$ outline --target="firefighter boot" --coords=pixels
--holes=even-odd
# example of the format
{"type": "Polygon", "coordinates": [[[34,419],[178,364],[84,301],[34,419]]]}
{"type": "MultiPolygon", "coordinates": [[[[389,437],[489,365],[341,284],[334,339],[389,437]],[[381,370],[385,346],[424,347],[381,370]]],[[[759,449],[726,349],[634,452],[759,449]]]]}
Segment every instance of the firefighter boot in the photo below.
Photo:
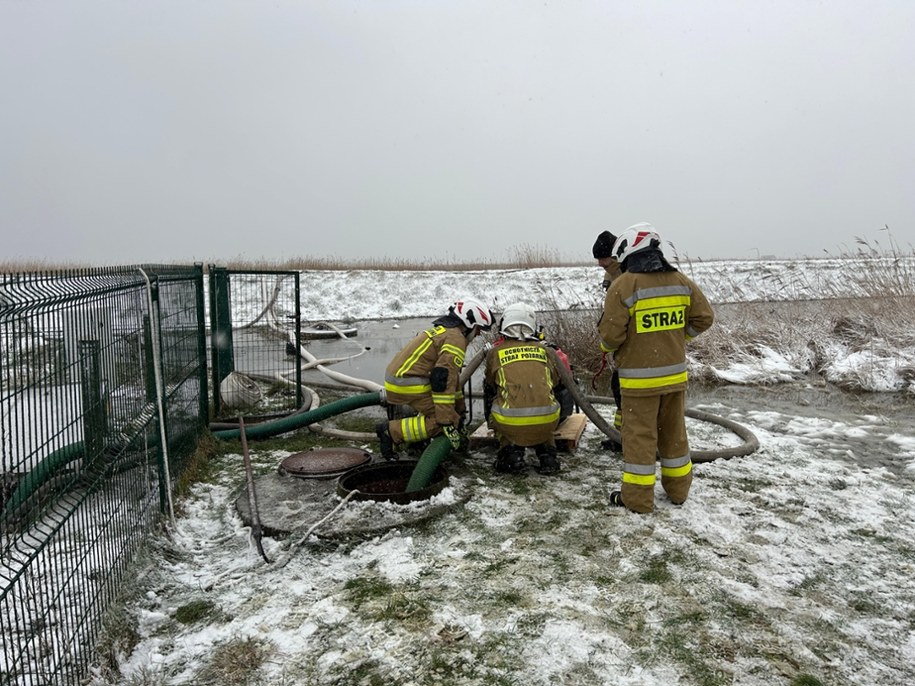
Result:
{"type": "Polygon", "coordinates": [[[496,471],[505,473],[520,474],[526,471],[527,465],[524,458],[525,448],[514,445],[506,445],[499,449],[495,465],[496,471]]]}
{"type": "Polygon", "coordinates": [[[560,470],[560,465],[555,447],[544,444],[536,446],[535,451],[539,459],[539,466],[537,469],[538,473],[545,475],[557,474],[560,470]]]}
{"type": "Polygon", "coordinates": [[[395,460],[399,458],[394,451],[394,442],[391,436],[389,428],[389,423],[387,421],[376,424],[376,432],[380,445],[380,451],[383,458],[387,460],[395,460]]]}

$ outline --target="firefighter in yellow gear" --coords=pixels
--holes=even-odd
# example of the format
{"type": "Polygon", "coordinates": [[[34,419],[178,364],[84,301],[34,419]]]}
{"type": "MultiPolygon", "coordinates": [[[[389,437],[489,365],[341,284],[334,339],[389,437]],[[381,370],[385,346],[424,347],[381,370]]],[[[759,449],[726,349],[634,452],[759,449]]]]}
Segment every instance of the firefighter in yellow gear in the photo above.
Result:
{"type": "Polygon", "coordinates": [[[469,342],[482,330],[490,330],[493,323],[493,315],[490,309],[475,299],[466,298],[451,304],[446,315],[432,322],[432,326],[415,336],[391,361],[386,368],[384,384],[386,402],[390,405],[407,405],[415,411],[416,415],[382,422],[376,428],[382,455],[387,459],[396,459],[395,444],[418,443],[445,433],[454,448],[466,447],[467,439],[463,425],[465,403],[460,385],[460,375],[469,342]]]}
{"type": "Polygon", "coordinates": [[[561,469],[556,452],[554,433],[560,421],[561,407],[557,394],[562,385],[557,363],[557,357],[551,354],[539,335],[534,308],[527,303],[519,302],[506,307],[500,320],[499,329],[501,336],[486,353],[484,377],[484,405],[488,425],[501,442],[494,469],[501,472],[522,473],[526,470],[525,452],[527,447],[533,447],[539,460],[538,472],[552,475],[561,469]]]}
{"type": "Polygon", "coordinates": [[[714,313],[706,297],[694,282],[671,266],[663,256],[660,236],[649,223],[631,226],[616,239],[613,252],[624,273],[609,286],[598,327],[602,351],[613,355],[619,372],[622,400],[623,473],[621,490],[611,493],[611,503],[639,513],[651,512],[654,507],[654,489],[656,481],[656,460],[660,459],[662,488],[673,503],[681,505],[687,498],[692,480],[692,467],[685,421],[687,380],[686,343],[710,327],[714,320],[714,313]]]}

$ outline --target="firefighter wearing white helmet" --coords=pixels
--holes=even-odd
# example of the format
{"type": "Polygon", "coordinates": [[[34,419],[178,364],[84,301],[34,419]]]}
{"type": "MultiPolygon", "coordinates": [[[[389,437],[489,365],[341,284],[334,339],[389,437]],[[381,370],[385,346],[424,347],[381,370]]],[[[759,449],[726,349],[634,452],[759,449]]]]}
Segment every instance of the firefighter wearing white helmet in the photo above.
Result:
{"type": "Polygon", "coordinates": [[[501,336],[486,354],[484,377],[484,404],[488,424],[500,441],[495,468],[499,472],[522,473],[526,470],[525,452],[527,447],[533,447],[539,459],[538,471],[544,475],[559,472],[560,466],[556,453],[554,434],[560,420],[560,404],[556,397],[557,388],[562,386],[555,356],[550,355],[538,332],[535,309],[527,303],[517,302],[505,308],[499,326],[501,336]]]}
{"type": "Polygon", "coordinates": [[[662,254],[660,237],[651,224],[643,223],[629,227],[618,236],[613,251],[624,273],[609,286],[598,326],[602,351],[612,354],[619,372],[623,415],[622,428],[623,473],[621,490],[611,492],[611,503],[642,513],[653,511],[657,457],[661,460],[661,487],[674,504],[686,501],[692,481],[692,467],[685,421],[685,409],[687,382],[686,343],[710,327],[714,319],[713,311],[701,289],[690,279],[671,266],[662,254]]]}
{"type": "Polygon", "coordinates": [[[452,304],[445,315],[432,322],[432,326],[414,337],[391,361],[386,368],[384,385],[386,401],[389,406],[406,405],[415,411],[417,415],[381,422],[376,428],[383,457],[396,460],[395,444],[418,443],[445,433],[454,448],[465,448],[468,440],[463,427],[465,404],[459,380],[468,343],[482,330],[490,330],[493,323],[493,315],[489,307],[472,298],[464,298],[452,304]]]}

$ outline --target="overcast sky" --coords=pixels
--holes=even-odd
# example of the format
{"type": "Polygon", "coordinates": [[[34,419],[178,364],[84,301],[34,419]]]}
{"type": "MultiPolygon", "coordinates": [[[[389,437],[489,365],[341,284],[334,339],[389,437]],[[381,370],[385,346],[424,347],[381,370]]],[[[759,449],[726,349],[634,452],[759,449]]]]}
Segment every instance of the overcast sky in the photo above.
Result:
{"type": "Polygon", "coordinates": [[[523,245],[587,260],[596,233],[650,220],[681,256],[697,259],[838,254],[853,248],[855,236],[886,244],[885,224],[906,252],[915,240],[915,3],[910,0],[632,1],[356,0],[78,0],[0,0],[0,227],[6,259],[69,260],[93,264],[210,261],[240,257],[275,260],[301,256],[433,260],[506,259],[523,245]]]}

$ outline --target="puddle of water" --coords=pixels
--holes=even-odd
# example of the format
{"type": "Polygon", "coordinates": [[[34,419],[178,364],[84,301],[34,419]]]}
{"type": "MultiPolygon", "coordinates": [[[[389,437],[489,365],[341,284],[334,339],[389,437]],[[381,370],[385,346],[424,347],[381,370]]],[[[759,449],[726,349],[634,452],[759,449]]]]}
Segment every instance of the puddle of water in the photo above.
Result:
{"type": "MultiPolygon", "coordinates": [[[[346,341],[335,339],[307,341],[307,350],[317,358],[332,358],[358,354],[363,347],[369,348],[368,352],[344,361],[329,366],[333,371],[357,378],[383,383],[385,368],[390,361],[415,335],[431,326],[432,319],[424,318],[403,319],[405,320],[364,321],[355,323],[358,332],[355,338],[346,341]]],[[[482,392],[482,365],[473,375],[471,382],[475,392],[482,392]]],[[[305,384],[310,380],[327,380],[320,372],[309,370],[303,377],[305,384]]],[[[481,349],[479,339],[472,342],[467,354],[468,359],[481,349]]]]}
{"type": "Polygon", "coordinates": [[[833,457],[849,461],[861,467],[881,467],[901,475],[915,459],[915,428],[911,419],[915,413],[915,398],[901,394],[879,393],[849,393],[818,380],[812,380],[767,387],[725,386],[710,388],[690,388],[689,405],[731,418],[752,428],[757,427],[772,434],[788,436],[833,457]]]}

